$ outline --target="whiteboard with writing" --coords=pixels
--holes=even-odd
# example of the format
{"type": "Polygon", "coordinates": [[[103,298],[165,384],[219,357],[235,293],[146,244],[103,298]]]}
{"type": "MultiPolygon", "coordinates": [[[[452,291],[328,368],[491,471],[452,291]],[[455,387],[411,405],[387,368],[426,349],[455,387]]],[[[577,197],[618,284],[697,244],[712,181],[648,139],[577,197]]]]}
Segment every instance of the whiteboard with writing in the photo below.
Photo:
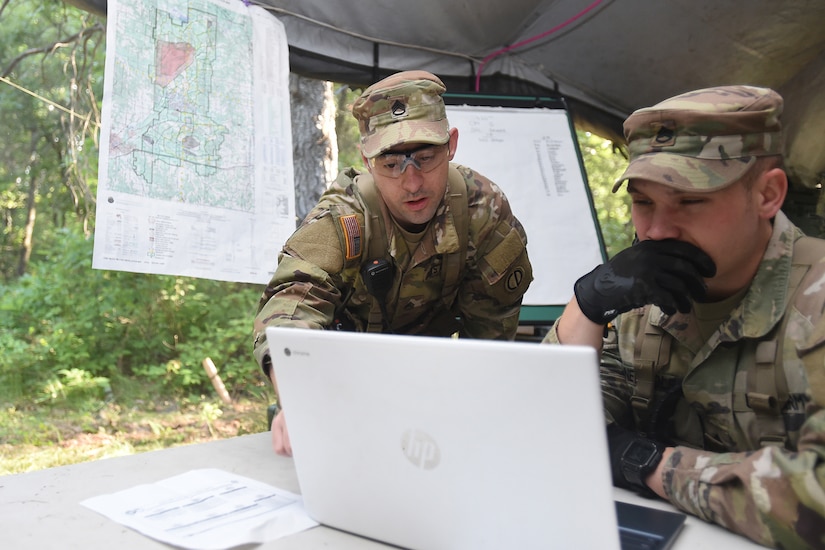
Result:
{"type": "Polygon", "coordinates": [[[447,105],[447,114],[451,127],[458,128],[459,138],[454,162],[470,167],[494,182],[504,191],[516,216],[524,226],[528,239],[527,247],[534,273],[534,280],[523,300],[523,305],[564,305],[572,298],[574,281],[603,262],[603,246],[567,112],[563,109],[494,107],[485,106],[447,105]]]}

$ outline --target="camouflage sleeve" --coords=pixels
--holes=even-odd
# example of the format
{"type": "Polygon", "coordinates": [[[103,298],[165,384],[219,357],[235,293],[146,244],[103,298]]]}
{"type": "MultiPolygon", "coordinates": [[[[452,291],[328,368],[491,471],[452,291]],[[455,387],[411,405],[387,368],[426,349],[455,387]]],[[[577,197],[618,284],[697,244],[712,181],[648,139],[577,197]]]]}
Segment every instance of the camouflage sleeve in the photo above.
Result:
{"type": "Polygon", "coordinates": [[[531,265],[526,250],[527,237],[521,224],[511,211],[509,203],[501,190],[483,176],[471,172],[473,179],[468,189],[468,214],[470,218],[470,231],[467,272],[458,295],[458,306],[464,320],[461,335],[473,338],[498,339],[514,339],[518,325],[520,308],[523,296],[533,278],[531,265]]]}
{"type": "Polygon", "coordinates": [[[542,344],[555,344],[560,345],[561,343],[558,333],[558,324],[556,321],[550,328],[548,332],[542,340],[542,344]]]}
{"type": "Polygon", "coordinates": [[[803,425],[797,453],[770,446],[746,453],[715,453],[684,447],[677,447],[666,463],[663,476],[665,490],[671,502],[678,507],[707,521],[716,523],[762,544],[780,548],[825,548],[825,410],[820,409],[811,415],[803,425]]]}
{"type": "Polygon", "coordinates": [[[335,311],[342,301],[344,259],[337,231],[328,209],[317,208],[288,240],[279,256],[278,265],[260,300],[254,323],[254,356],[266,375],[269,370],[269,351],[265,337],[265,327],[272,325],[318,329],[327,327],[332,324],[335,311]]]}

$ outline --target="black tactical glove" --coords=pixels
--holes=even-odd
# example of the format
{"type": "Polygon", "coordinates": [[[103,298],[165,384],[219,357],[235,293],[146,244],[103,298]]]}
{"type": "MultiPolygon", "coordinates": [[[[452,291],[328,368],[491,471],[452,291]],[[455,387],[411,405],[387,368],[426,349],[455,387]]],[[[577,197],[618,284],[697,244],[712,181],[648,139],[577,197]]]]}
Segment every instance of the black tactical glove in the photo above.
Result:
{"type": "Polygon", "coordinates": [[[607,435],[612,477],[614,486],[633,490],[643,496],[652,497],[657,496],[647,485],[644,481],[649,474],[653,472],[661,461],[665,446],[657,441],[644,437],[630,430],[620,427],[614,423],[607,426],[607,435]]]}
{"type": "Polygon", "coordinates": [[[602,324],[631,309],[651,304],[658,305],[667,315],[679,311],[685,313],[691,310],[691,299],[700,300],[704,298],[706,290],[703,278],[714,277],[716,270],[715,264],[707,254],[690,243],[669,239],[660,241],[648,240],[642,241],[620,252],[610,260],[576,281],[574,291],[579,307],[586,317],[595,323],[602,324]]]}

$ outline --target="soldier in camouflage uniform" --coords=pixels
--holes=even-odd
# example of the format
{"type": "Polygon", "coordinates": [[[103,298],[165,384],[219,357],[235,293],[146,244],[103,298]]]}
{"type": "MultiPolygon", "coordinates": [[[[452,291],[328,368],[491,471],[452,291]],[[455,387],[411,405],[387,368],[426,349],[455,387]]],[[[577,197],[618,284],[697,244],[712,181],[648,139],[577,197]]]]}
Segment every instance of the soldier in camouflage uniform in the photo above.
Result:
{"type": "MultiPolygon", "coordinates": [[[[491,181],[467,167],[452,164],[458,141],[458,130],[449,127],[442,95],[446,89],[438,77],[423,71],[400,72],[368,87],[354,103],[352,111],[359,124],[362,154],[367,173],[351,168],[342,172],[281,250],[275,274],[263,293],[255,321],[254,355],[266,374],[271,377],[271,359],[265,337],[266,326],[285,326],[318,329],[337,329],[404,334],[499,339],[514,339],[522,297],[533,277],[526,250],[526,235],[503,192],[491,181]]],[[[282,411],[272,421],[273,445],[278,454],[292,454],[282,411]]]]}
{"type": "Polygon", "coordinates": [[[614,484],[666,499],[680,509],[766,545],[781,548],[825,548],[825,245],[825,241],[804,236],[780,210],[788,185],[782,165],[781,97],[772,90],[746,86],[725,86],[686,93],[633,113],[623,125],[630,150],[630,166],[613,188],[616,192],[626,180],[633,204],[632,215],[639,242],[575,282],[574,295],[546,342],[590,345],[602,350],[602,384],[614,484]]]}

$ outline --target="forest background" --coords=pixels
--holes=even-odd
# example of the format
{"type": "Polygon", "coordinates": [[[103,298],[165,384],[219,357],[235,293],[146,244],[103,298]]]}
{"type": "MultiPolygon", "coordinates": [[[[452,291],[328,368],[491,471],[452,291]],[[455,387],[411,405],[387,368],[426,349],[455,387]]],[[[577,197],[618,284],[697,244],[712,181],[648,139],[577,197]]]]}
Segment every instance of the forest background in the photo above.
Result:
{"type": "MultiPolygon", "coordinates": [[[[58,0],[1,0],[0,11],[0,127],[4,136],[0,159],[0,475],[267,430],[267,409],[274,396],[251,355],[251,328],[262,286],[180,277],[92,270],[98,144],[105,58],[105,20],[58,0]],[[230,399],[220,398],[202,366],[207,357],[214,362],[230,399]]],[[[357,148],[357,128],[347,109],[360,90],[340,84],[310,80],[291,74],[290,83],[298,219],[307,213],[338,168],[361,164],[357,148]]],[[[611,194],[610,187],[627,162],[613,143],[578,129],[578,141],[608,256],[627,246],[632,238],[627,194],[611,194]]]]}

